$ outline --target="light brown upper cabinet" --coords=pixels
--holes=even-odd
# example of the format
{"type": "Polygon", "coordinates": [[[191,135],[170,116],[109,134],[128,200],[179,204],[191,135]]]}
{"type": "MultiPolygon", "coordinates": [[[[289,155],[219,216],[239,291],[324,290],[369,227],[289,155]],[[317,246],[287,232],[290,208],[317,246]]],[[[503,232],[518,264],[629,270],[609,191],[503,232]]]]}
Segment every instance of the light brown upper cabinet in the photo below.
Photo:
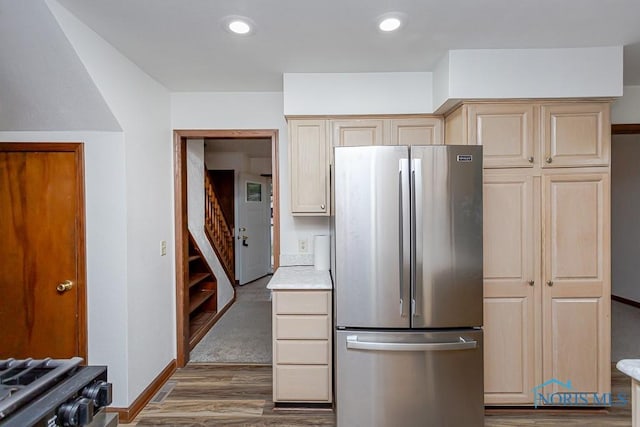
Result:
{"type": "Polygon", "coordinates": [[[417,145],[423,145],[444,144],[444,132],[442,118],[426,117],[424,118],[390,119],[391,137],[389,143],[392,145],[406,145],[410,146],[417,145]]]}
{"type": "Polygon", "coordinates": [[[610,156],[610,108],[609,103],[568,103],[566,104],[550,104],[541,106],[542,134],[541,154],[544,159],[543,167],[608,166],[610,156]]]}
{"type": "Polygon", "coordinates": [[[289,158],[291,189],[291,211],[293,215],[308,216],[324,216],[329,215],[330,188],[329,181],[329,149],[327,129],[329,123],[325,120],[289,120],[289,158]]]}
{"type": "Polygon", "coordinates": [[[578,101],[574,102],[547,102],[543,103],[525,102],[468,103],[462,105],[445,118],[445,144],[475,144],[484,146],[484,168],[538,167],[543,168],[608,166],[610,155],[610,106],[608,102],[578,101]]]}
{"type": "Polygon", "coordinates": [[[534,106],[530,104],[473,104],[468,107],[469,133],[469,144],[483,145],[484,168],[532,167],[535,161],[534,150],[535,135],[534,130],[534,117],[535,113],[534,106]]]}
{"type": "Polygon", "coordinates": [[[383,145],[384,137],[385,120],[381,119],[350,119],[348,120],[331,120],[332,136],[332,146],[360,146],[383,145]]]}

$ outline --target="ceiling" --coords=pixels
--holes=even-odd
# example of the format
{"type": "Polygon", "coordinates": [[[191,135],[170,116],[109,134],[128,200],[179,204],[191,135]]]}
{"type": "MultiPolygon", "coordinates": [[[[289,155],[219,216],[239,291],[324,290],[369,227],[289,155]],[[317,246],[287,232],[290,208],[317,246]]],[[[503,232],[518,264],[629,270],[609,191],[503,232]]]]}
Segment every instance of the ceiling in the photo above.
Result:
{"type": "Polygon", "coordinates": [[[505,48],[532,48],[625,46],[624,82],[628,85],[640,85],[640,0],[450,0],[446,1],[426,0],[209,0],[57,0],[64,6],[149,74],[172,91],[281,91],[283,72],[377,72],[430,71],[448,49],[505,48]],[[225,18],[232,15],[246,16],[255,23],[255,32],[247,37],[233,35],[224,29],[225,18]],[[400,30],[391,34],[381,33],[375,25],[379,16],[390,12],[400,12],[407,18],[400,30]]]}

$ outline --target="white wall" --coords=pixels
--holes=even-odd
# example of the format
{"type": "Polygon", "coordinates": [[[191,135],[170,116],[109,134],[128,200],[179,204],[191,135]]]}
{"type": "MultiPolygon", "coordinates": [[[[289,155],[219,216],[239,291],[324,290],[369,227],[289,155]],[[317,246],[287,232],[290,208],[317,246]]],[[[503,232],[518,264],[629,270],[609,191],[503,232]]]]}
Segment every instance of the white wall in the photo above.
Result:
{"type": "Polygon", "coordinates": [[[129,359],[127,329],[129,314],[127,308],[127,261],[125,153],[123,133],[119,132],[0,132],[0,142],[84,142],[84,152],[86,227],[87,295],[88,333],[88,364],[107,365],[109,381],[113,383],[114,406],[127,406],[128,363],[129,359]]]}
{"type": "Polygon", "coordinates": [[[283,73],[284,115],[365,114],[395,114],[428,113],[433,112],[432,97],[432,72],[393,72],[389,73],[283,73]]]}
{"type": "MultiPolygon", "coordinates": [[[[119,305],[126,305],[127,315],[126,329],[117,331],[127,337],[127,346],[118,350],[128,353],[127,377],[127,395],[116,396],[118,405],[128,406],[170,362],[176,355],[175,316],[174,230],[173,200],[172,145],[170,125],[170,99],[168,91],[67,11],[54,0],[47,0],[48,5],[124,132],[124,173],[126,189],[126,293],[120,295],[119,305]],[[160,256],[160,243],[163,239],[168,242],[166,256],[160,256]]],[[[110,322],[112,315],[101,320],[110,322]]]]}
{"type": "Polygon", "coordinates": [[[625,86],[623,96],[612,104],[611,117],[612,123],[617,124],[636,124],[640,123],[640,86],[625,86]]]}
{"type": "Polygon", "coordinates": [[[621,45],[613,47],[558,49],[497,49],[451,50],[449,54],[449,91],[448,98],[459,99],[534,98],[591,97],[613,97],[622,95],[623,54],[621,45]]]}
{"type": "Polygon", "coordinates": [[[218,310],[222,310],[231,300],[233,296],[233,286],[230,282],[218,258],[206,237],[204,224],[205,212],[204,181],[204,139],[191,139],[187,141],[187,187],[188,191],[187,198],[188,220],[188,227],[202,253],[217,279],[217,303],[218,310]]]}
{"type": "Polygon", "coordinates": [[[20,1],[4,0],[0,2],[0,78],[0,130],[7,131],[95,130],[108,131],[120,131],[120,126],[103,99],[43,0],[24,0],[20,1]]]}
{"type": "MultiPolygon", "coordinates": [[[[295,258],[298,253],[298,239],[305,238],[311,243],[314,234],[328,234],[329,230],[328,218],[318,217],[293,217],[290,213],[290,195],[288,153],[288,137],[286,121],[284,117],[282,92],[233,93],[211,92],[209,93],[172,93],[172,126],[176,129],[277,129],[279,133],[278,137],[279,151],[278,159],[279,165],[281,261],[285,258],[295,258]]],[[[310,259],[305,255],[304,260],[310,259]]]]}
{"type": "Polygon", "coordinates": [[[612,234],[612,294],[635,301],[640,303],[640,281],[637,274],[638,254],[640,254],[640,228],[638,220],[640,216],[640,170],[636,160],[640,158],[640,135],[612,135],[612,164],[611,199],[612,205],[611,212],[612,234]]]}
{"type": "Polygon", "coordinates": [[[211,170],[215,169],[220,170],[233,170],[237,172],[245,172],[250,170],[250,159],[244,152],[209,152],[205,151],[205,162],[207,169],[211,170]]]}
{"type": "Polygon", "coordinates": [[[256,175],[267,174],[272,174],[272,162],[270,157],[250,157],[249,159],[250,165],[249,172],[256,175]]]}

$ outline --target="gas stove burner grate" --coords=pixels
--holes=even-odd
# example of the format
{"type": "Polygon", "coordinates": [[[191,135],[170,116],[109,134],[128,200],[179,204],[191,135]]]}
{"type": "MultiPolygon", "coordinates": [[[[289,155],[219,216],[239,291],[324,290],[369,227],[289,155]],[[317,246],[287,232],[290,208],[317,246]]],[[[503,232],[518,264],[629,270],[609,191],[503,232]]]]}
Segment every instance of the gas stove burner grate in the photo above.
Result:
{"type": "Polygon", "coordinates": [[[83,362],[83,358],[75,357],[70,359],[53,359],[49,358],[36,360],[32,359],[17,360],[13,359],[0,360],[0,421],[11,413],[48,389],[53,385],[65,378],[70,374],[83,362]]]}

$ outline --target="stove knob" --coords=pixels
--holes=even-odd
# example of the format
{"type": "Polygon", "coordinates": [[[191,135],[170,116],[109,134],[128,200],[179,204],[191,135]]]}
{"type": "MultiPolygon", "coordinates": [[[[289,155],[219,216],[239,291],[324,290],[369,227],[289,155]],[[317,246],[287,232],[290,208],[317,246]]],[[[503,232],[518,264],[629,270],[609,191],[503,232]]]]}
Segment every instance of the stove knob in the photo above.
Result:
{"type": "Polygon", "coordinates": [[[94,404],[98,408],[107,406],[112,403],[112,384],[104,381],[100,380],[86,387],[82,391],[82,396],[92,400],[94,404]]]}
{"type": "Polygon", "coordinates": [[[61,405],[57,412],[58,419],[58,423],[64,427],[78,427],[87,425],[93,420],[94,408],[93,401],[86,398],[79,398],[75,400],[61,405]]]}

